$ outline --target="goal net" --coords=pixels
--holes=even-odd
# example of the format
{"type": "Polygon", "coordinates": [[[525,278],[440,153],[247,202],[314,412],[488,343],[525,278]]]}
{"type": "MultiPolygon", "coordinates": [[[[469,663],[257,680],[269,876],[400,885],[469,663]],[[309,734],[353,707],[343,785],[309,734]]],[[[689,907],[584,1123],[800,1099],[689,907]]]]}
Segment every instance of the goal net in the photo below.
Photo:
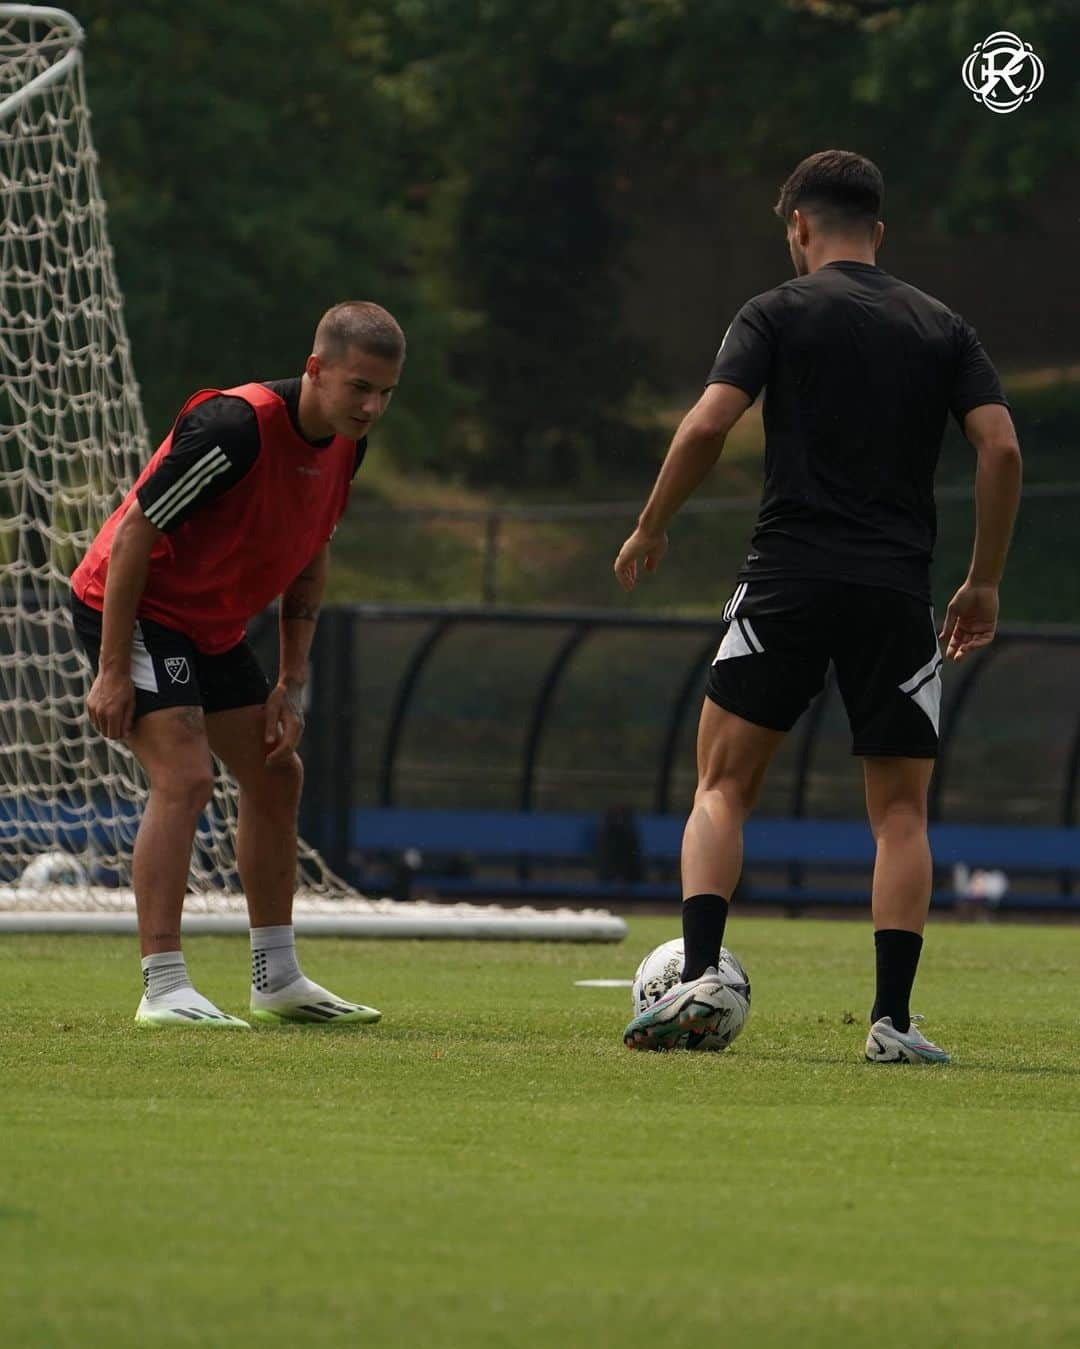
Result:
{"type": "MultiPolygon", "coordinates": [[[[91,675],[71,638],[68,607],[68,576],[148,458],[149,446],[125,326],[90,130],[81,54],[83,32],[74,18],[60,9],[4,4],[0,6],[0,188],[4,221],[0,238],[0,725],[0,921],[0,927],[33,927],[26,915],[40,914],[42,927],[130,928],[135,920],[129,860],[146,786],[138,765],[122,744],[96,736],[83,713],[91,675]]],[[[432,936],[457,915],[459,935],[485,935],[482,911],[465,905],[437,911],[434,931],[423,931],[422,910],[410,904],[408,923],[393,922],[390,901],[366,901],[332,873],[313,850],[301,844],[297,926],[334,931],[333,920],[351,913],[354,921],[339,930],[365,931],[378,918],[380,931],[432,936]]],[[[188,926],[215,914],[232,927],[243,912],[233,848],[236,786],[218,764],[216,791],[196,836],[185,919],[188,926]]],[[[549,915],[538,915],[521,935],[557,935],[549,915]]],[[[488,910],[498,935],[506,931],[505,916],[488,910]]]]}
{"type": "MultiPolygon", "coordinates": [[[[0,5],[0,188],[5,226],[0,239],[0,343],[4,380],[0,441],[0,559],[4,568],[0,608],[0,781],[6,788],[1,809],[3,882],[36,892],[38,904],[71,906],[73,889],[123,891],[130,885],[130,852],[145,786],[138,764],[123,746],[93,734],[83,712],[90,675],[70,636],[67,577],[147,459],[149,450],[110,246],[89,123],[80,48],[83,34],[74,19],[60,10],[0,5]]],[[[207,900],[235,889],[232,843],[236,798],[233,782],[219,771],[217,791],[198,834],[192,869],[192,891],[207,900]]],[[[305,857],[308,884],[322,894],[348,892],[307,849],[305,857]]]]}

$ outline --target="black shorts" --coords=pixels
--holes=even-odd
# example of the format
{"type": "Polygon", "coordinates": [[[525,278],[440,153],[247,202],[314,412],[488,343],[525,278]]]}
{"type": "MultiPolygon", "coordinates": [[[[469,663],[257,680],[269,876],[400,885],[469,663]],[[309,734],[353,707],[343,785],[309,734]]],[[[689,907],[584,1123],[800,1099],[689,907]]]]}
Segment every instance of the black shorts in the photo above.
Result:
{"type": "Polygon", "coordinates": [[[823,686],[831,660],[853,736],[852,753],[858,756],[937,757],[942,661],[931,607],[915,598],[883,588],[819,581],[748,582],[739,585],[724,610],[725,634],[712,667],[707,694],[717,705],[754,724],[787,732],[823,686]]]}
{"type": "MultiPolygon", "coordinates": [[[[199,651],[187,635],[144,618],[136,622],[131,651],[131,675],[135,688],[135,718],[160,709],[181,706],[200,706],[209,714],[265,703],[270,686],[250,645],[244,640],[220,655],[208,655],[199,651]]],[[[102,625],[102,614],[72,595],[70,601],[74,629],[95,673],[99,665],[102,625]]]]}

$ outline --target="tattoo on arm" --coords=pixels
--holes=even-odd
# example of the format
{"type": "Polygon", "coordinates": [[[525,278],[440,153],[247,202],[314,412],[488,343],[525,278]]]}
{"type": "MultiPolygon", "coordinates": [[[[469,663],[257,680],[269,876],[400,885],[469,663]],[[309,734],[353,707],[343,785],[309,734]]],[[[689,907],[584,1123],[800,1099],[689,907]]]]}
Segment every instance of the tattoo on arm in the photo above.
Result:
{"type": "Polygon", "coordinates": [[[287,677],[283,682],[286,700],[294,715],[302,722],[304,721],[302,698],[302,686],[299,681],[287,677]]]}
{"type": "Polygon", "coordinates": [[[297,595],[287,593],[282,597],[281,614],[282,619],[316,622],[320,611],[320,605],[297,595]]]}
{"type": "Polygon", "coordinates": [[[297,575],[281,597],[281,619],[316,622],[319,615],[326,571],[324,554],[319,554],[297,575]]]}

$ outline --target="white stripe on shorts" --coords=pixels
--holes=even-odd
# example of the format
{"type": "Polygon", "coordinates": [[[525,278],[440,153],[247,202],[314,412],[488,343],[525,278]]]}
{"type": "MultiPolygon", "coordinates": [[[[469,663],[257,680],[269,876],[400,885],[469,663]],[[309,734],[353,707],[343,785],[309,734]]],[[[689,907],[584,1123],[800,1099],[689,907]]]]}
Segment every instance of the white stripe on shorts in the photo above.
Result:
{"type": "Polygon", "coordinates": [[[930,720],[936,735],[939,731],[940,709],[942,690],[942,683],[940,669],[943,661],[939,648],[934,654],[915,674],[898,686],[900,691],[908,695],[930,720]]]}
{"type": "Polygon", "coordinates": [[[132,682],[136,687],[149,692],[157,693],[159,688],[152,659],[145,645],[140,624],[136,623],[135,632],[132,641],[130,671],[132,682]]]}
{"type": "Polygon", "coordinates": [[[746,593],[748,587],[748,583],[743,583],[738,586],[725,606],[723,613],[723,621],[729,622],[733,619],[736,612],[746,593]]]}
{"type": "Polygon", "coordinates": [[[736,620],[737,625],[742,629],[746,640],[754,652],[758,654],[763,653],[763,646],[753,629],[748,619],[736,620]]]}

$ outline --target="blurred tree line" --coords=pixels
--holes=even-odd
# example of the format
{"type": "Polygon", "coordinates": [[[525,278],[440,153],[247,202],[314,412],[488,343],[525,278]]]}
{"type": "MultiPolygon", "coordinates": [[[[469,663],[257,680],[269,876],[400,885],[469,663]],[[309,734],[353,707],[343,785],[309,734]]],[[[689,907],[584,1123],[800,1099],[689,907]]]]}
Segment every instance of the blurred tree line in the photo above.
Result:
{"type": "Polygon", "coordinates": [[[399,315],[411,341],[406,393],[385,433],[399,461],[485,484],[597,491],[615,468],[625,481],[655,461],[656,441],[637,414],[651,387],[649,346],[628,337],[620,315],[629,244],[641,203],[661,196],[676,214],[685,177],[710,164],[731,181],[772,172],[778,185],[804,153],[830,145],[867,149],[887,162],[887,179],[951,233],[1009,228],[1021,221],[1029,203],[1073,162],[1080,85],[1053,74],[1021,117],[993,117],[956,92],[960,59],[995,26],[1018,30],[1042,52],[1076,51],[1080,27],[1076,7],[1046,0],[937,3],[715,0],[315,0],[191,0],[181,10],[160,0],[88,0],[78,13],[88,29],[88,82],[110,224],[149,424],[158,437],[192,388],[297,372],[319,313],[340,298],[375,298],[399,315]]]}

